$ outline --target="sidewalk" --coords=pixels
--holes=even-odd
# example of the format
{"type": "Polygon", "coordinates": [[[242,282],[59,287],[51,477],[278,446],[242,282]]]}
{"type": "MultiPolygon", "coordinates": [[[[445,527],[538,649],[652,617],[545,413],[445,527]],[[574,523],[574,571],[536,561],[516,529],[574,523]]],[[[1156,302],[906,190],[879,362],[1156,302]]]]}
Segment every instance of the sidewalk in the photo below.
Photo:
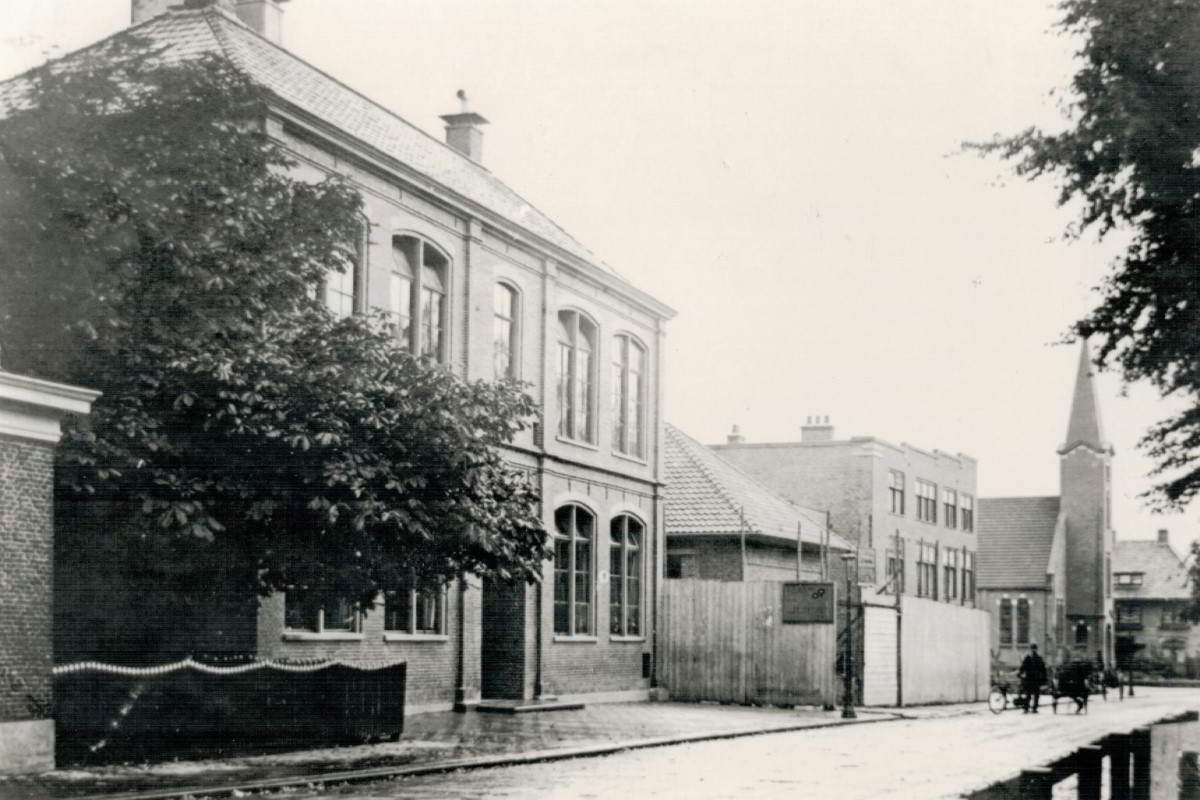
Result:
{"type": "Polygon", "coordinates": [[[1,799],[107,796],[152,797],[228,792],[233,787],[255,782],[259,788],[296,782],[353,780],[352,772],[369,769],[376,778],[398,773],[415,774],[477,766],[522,763],[597,754],[639,747],[836,725],[869,723],[898,719],[898,710],[857,709],[858,720],[842,720],[838,711],[827,712],[814,708],[786,709],[665,702],[590,705],[583,709],[512,715],[474,712],[421,714],[407,718],[404,734],[400,742],[317,749],[276,754],[193,761],[62,770],[21,778],[0,778],[1,799]]]}

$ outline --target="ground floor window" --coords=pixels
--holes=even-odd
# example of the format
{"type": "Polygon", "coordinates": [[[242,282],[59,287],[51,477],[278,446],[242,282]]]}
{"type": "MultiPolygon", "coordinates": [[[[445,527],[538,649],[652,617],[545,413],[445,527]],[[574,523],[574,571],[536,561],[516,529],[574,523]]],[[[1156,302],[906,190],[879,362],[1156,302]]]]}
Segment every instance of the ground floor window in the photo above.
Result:
{"type": "Polygon", "coordinates": [[[957,599],[958,589],[958,577],[959,551],[955,550],[947,550],[945,554],[944,577],[944,600],[951,600],[957,599]]]}
{"type": "Polygon", "coordinates": [[[1084,648],[1088,646],[1089,638],[1089,625],[1085,622],[1077,622],[1074,626],[1074,633],[1073,640],[1076,647],[1084,648]]]}
{"type": "Polygon", "coordinates": [[[697,577],[696,564],[696,556],[691,553],[677,553],[666,555],[666,579],[677,579],[697,577]]]}
{"type": "Polygon", "coordinates": [[[1030,603],[1028,599],[1022,598],[1017,600],[1016,615],[1016,644],[1023,645],[1030,643],[1030,603]]]}
{"type": "Polygon", "coordinates": [[[1000,645],[1013,645],[1013,601],[1009,598],[1003,598],[999,600],[999,622],[998,626],[999,642],[1000,645]]]}
{"type": "Polygon", "coordinates": [[[588,510],[575,504],[567,504],[555,511],[554,562],[554,632],[563,635],[587,635],[592,633],[593,544],[595,537],[595,519],[588,510]]]}
{"type": "Polygon", "coordinates": [[[443,587],[436,582],[417,578],[414,574],[394,589],[386,592],[384,596],[384,631],[396,633],[445,635],[445,593],[443,587]]]}
{"type": "Polygon", "coordinates": [[[610,528],[610,565],[609,572],[610,594],[610,634],[615,635],[637,636],[641,634],[641,597],[642,551],[644,540],[644,527],[641,522],[629,515],[620,515],[612,520],[610,528]]]}
{"type": "Polygon", "coordinates": [[[345,597],[323,597],[306,588],[296,588],[287,590],[285,597],[285,627],[289,629],[317,632],[358,632],[360,614],[357,605],[345,597]]]}

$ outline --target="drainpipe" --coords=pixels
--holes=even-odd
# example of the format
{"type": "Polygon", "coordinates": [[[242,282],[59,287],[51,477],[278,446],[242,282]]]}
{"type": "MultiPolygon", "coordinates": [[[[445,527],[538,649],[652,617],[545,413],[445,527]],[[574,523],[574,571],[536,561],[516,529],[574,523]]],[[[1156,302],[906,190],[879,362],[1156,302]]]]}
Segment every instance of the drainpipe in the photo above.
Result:
{"type": "Polygon", "coordinates": [[[465,660],[467,643],[466,639],[465,610],[466,580],[464,573],[460,572],[458,577],[457,610],[458,617],[457,632],[459,643],[456,668],[457,674],[454,705],[454,711],[463,712],[467,710],[467,691],[465,683],[465,660]]]}
{"type": "MultiPolygon", "coordinates": [[[[540,489],[538,507],[541,518],[545,521],[545,499],[547,491],[545,448],[546,428],[550,421],[547,411],[548,386],[552,379],[549,354],[550,315],[552,307],[550,296],[553,278],[552,271],[557,272],[550,262],[543,260],[542,265],[541,320],[539,361],[542,372],[540,392],[541,421],[535,443],[537,451],[538,472],[540,489]]],[[[535,592],[535,667],[534,696],[540,699],[544,694],[544,649],[543,612],[545,585],[543,581],[537,580],[535,592]]]]}
{"type": "Polygon", "coordinates": [[[665,513],[662,492],[662,458],[664,437],[662,416],[663,398],[663,361],[665,333],[663,326],[663,319],[655,320],[656,334],[656,347],[654,369],[655,379],[654,452],[653,493],[652,500],[655,530],[653,538],[652,571],[651,662],[650,687],[655,690],[659,685],[659,633],[662,584],[665,555],[665,513]]]}

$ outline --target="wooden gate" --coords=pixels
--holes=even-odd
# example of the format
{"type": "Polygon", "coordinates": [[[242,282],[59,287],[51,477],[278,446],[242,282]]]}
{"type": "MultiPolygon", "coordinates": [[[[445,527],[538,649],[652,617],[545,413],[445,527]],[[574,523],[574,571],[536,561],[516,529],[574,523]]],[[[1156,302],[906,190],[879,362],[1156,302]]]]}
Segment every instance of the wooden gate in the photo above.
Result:
{"type": "Polygon", "coordinates": [[[778,582],[726,582],[688,579],[664,581],[660,676],[672,699],[763,704],[820,704],[834,701],[836,628],[831,624],[782,624],[782,584],[778,582]]]}

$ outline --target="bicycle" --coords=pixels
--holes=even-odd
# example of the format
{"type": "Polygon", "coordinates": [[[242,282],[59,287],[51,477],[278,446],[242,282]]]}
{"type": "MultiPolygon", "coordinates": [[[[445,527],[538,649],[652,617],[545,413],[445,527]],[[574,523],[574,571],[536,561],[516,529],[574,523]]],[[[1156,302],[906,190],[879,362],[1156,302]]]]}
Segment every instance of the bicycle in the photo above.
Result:
{"type": "Polygon", "coordinates": [[[1029,704],[1029,695],[1020,690],[1010,695],[1010,687],[1008,681],[1002,681],[994,684],[988,695],[987,702],[989,710],[994,714],[998,714],[1007,709],[1010,705],[1014,708],[1025,709],[1029,704]]]}

